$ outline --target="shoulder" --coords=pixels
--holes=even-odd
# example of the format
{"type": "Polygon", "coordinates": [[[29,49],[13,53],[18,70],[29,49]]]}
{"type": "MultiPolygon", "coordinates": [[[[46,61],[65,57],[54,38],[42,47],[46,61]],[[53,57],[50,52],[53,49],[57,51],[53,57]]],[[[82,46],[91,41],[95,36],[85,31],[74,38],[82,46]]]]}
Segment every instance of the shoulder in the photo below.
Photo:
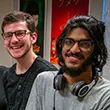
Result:
{"type": "Polygon", "coordinates": [[[8,68],[4,66],[0,66],[0,81],[2,81],[2,79],[4,76],[5,72],[8,68]]]}
{"type": "Polygon", "coordinates": [[[11,72],[15,70],[15,64],[10,67],[3,67],[4,69],[3,76],[3,80],[9,79],[9,77],[12,77],[13,72],[11,72]]]}
{"type": "Polygon", "coordinates": [[[53,81],[53,78],[57,75],[58,71],[43,71],[45,72],[41,72],[40,75],[39,73],[35,80],[36,85],[38,83],[45,83],[53,81]]]}
{"type": "Polygon", "coordinates": [[[110,81],[102,77],[98,82],[96,85],[94,97],[98,99],[94,99],[97,100],[99,100],[97,101],[101,103],[99,104],[98,105],[100,109],[101,110],[105,110],[106,108],[106,110],[110,109],[110,81]],[[99,106],[100,105],[102,106],[99,106]],[[100,108],[101,107],[103,108],[100,108]]]}
{"type": "Polygon", "coordinates": [[[44,90],[47,90],[53,87],[53,80],[55,76],[57,73],[57,71],[46,71],[44,72],[43,72],[39,74],[38,75],[34,81],[32,89],[33,92],[40,93],[41,94],[47,92],[44,90]]]}
{"type": "Polygon", "coordinates": [[[5,66],[0,66],[0,73],[2,73],[7,69],[9,68],[5,66]]]}
{"type": "Polygon", "coordinates": [[[48,70],[54,71],[58,70],[57,69],[55,66],[48,61],[44,59],[39,56],[38,56],[36,60],[36,62],[37,66],[43,70],[50,71],[48,70]]]}
{"type": "Polygon", "coordinates": [[[106,88],[110,89],[110,81],[102,77],[101,78],[98,82],[98,85],[101,85],[98,87],[106,88]]]}
{"type": "Polygon", "coordinates": [[[2,76],[3,77],[5,73],[5,71],[9,68],[5,66],[0,66],[0,76],[2,76]]]}
{"type": "Polygon", "coordinates": [[[110,81],[102,77],[101,80],[100,78],[95,87],[95,90],[99,96],[104,97],[109,97],[110,99],[110,81]]]}
{"type": "Polygon", "coordinates": [[[45,71],[41,73],[38,75],[39,80],[40,79],[46,79],[53,78],[57,75],[58,71],[45,71]]]}

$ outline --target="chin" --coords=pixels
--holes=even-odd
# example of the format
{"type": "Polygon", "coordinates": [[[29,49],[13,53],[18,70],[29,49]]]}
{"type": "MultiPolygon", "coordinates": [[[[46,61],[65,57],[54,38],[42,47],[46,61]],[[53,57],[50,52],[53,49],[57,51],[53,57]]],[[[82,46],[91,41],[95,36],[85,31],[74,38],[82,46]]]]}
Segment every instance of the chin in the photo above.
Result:
{"type": "Polygon", "coordinates": [[[71,63],[67,64],[67,62],[63,67],[64,71],[69,75],[72,77],[75,77],[79,75],[83,72],[87,70],[88,66],[87,64],[86,66],[82,64],[83,65],[73,64],[69,64],[71,63]]]}
{"type": "Polygon", "coordinates": [[[74,69],[82,67],[81,66],[81,65],[74,63],[67,63],[65,64],[67,68],[74,69]]]}

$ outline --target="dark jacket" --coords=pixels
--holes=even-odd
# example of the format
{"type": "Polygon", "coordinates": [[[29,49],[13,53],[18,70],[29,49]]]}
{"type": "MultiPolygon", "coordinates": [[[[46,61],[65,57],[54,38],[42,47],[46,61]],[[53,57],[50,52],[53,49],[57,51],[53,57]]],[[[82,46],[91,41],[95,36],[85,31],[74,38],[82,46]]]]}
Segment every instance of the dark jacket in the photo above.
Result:
{"type": "Polygon", "coordinates": [[[7,110],[6,98],[5,95],[4,88],[2,80],[3,72],[8,68],[4,66],[0,66],[0,110],[7,110]]]}

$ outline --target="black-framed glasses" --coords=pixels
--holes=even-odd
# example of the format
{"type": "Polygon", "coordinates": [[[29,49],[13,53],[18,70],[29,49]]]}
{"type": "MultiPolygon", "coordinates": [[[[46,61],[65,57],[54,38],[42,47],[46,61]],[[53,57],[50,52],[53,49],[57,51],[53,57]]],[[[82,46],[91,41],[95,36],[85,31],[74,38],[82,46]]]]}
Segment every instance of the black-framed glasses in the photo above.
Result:
{"type": "Polygon", "coordinates": [[[5,41],[6,40],[11,40],[11,39],[13,35],[13,33],[16,37],[16,38],[20,40],[21,39],[24,37],[25,37],[26,33],[27,34],[31,32],[28,30],[17,30],[19,31],[11,32],[2,33],[2,35],[5,41]]]}
{"type": "Polygon", "coordinates": [[[81,51],[89,51],[94,43],[95,42],[91,39],[83,39],[78,41],[76,41],[71,38],[64,38],[63,41],[63,46],[64,46],[68,49],[72,48],[76,42],[77,42],[79,47],[81,51]]]}

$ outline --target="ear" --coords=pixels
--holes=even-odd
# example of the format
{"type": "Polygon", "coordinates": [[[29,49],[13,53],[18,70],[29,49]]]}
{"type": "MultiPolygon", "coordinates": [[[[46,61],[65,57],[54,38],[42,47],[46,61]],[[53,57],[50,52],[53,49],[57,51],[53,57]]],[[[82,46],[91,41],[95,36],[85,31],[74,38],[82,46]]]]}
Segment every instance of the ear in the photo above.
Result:
{"type": "Polygon", "coordinates": [[[32,32],[31,40],[33,45],[37,40],[38,36],[38,35],[35,31],[33,34],[32,32]]]}

